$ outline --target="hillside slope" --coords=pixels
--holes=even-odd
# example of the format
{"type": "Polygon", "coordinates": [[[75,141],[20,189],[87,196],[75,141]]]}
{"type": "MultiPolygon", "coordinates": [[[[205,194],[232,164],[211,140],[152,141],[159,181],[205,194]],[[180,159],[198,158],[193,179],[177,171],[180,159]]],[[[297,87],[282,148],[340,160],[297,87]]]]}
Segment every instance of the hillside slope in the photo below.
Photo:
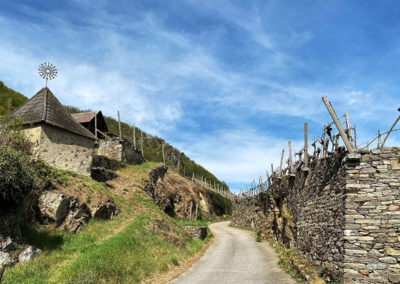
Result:
{"type": "MultiPolygon", "coordinates": [[[[65,232],[41,226],[29,226],[22,229],[22,238],[26,244],[33,245],[43,250],[41,254],[26,264],[18,264],[13,267],[6,268],[2,283],[138,283],[152,277],[162,274],[200,251],[203,243],[208,241],[209,237],[204,241],[190,238],[178,220],[172,218],[166,214],[155,204],[150,196],[142,190],[143,181],[148,178],[149,171],[161,164],[152,162],[147,162],[141,165],[129,166],[116,172],[121,176],[114,181],[101,184],[93,181],[89,178],[68,172],[62,171],[61,183],[57,183],[57,188],[63,192],[77,192],[88,202],[98,196],[105,196],[114,200],[120,211],[117,217],[111,220],[92,220],[75,234],[65,232]]],[[[185,182],[183,178],[171,173],[177,179],[182,179],[181,183],[185,182]]]]}
{"type": "MultiPolygon", "coordinates": [[[[159,162],[163,162],[162,153],[162,143],[165,142],[165,152],[166,162],[168,166],[173,168],[182,175],[190,178],[194,175],[198,179],[204,178],[212,184],[229,190],[228,185],[223,181],[221,181],[217,178],[213,174],[181,152],[177,149],[167,143],[162,139],[143,132],[144,142],[144,156],[147,161],[159,162]]],[[[23,104],[28,99],[25,96],[5,86],[3,82],[0,81],[0,116],[13,111],[23,104]]],[[[122,121],[121,128],[122,136],[126,138],[128,141],[133,142],[132,131],[132,127],[122,121]]],[[[109,130],[113,134],[118,135],[118,121],[111,117],[105,117],[109,130]]],[[[83,112],[90,110],[82,110],[74,106],[66,106],[66,108],[70,113],[83,112]]],[[[136,127],[136,139],[137,145],[140,145],[140,129],[136,127]]]]}

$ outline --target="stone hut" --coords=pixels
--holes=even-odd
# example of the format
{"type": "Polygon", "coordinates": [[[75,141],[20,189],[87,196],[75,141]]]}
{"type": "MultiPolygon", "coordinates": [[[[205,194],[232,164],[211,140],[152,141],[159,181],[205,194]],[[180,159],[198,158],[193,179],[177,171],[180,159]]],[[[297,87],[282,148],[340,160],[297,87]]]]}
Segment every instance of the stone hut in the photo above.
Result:
{"type": "Polygon", "coordinates": [[[22,118],[24,125],[33,145],[35,155],[42,159],[51,166],[62,169],[69,170],[86,175],[90,175],[90,169],[94,148],[94,142],[96,138],[90,131],[78,123],[74,119],[57,99],[49,89],[46,87],[42,89],[18,109],[14,112],[12,116],[22,118]]]}
{"type": "Polygon", "coordinates": [[[106,138],[107,136],[108,128],[102,112],[100,110],[98,111],[80,113],[76,113],[72,114],[72,116],[75,120],[75,121],[79,123],[86,128],[97,138],[106,138]]]}

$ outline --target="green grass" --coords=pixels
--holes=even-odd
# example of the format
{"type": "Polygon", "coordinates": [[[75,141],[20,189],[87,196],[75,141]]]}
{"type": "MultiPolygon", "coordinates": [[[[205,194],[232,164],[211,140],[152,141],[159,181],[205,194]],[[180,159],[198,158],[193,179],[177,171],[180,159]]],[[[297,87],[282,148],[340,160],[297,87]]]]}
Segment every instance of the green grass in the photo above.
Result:
{"type": "MultiPolygon", "coordinates": [[[[23,228],[22,233],[26,241],[31,244],[43,249],[43,253],[27,264],[7,268],[3,277],[3,283],[127,283],[137,283],[157,273],[165,271],[183,261],[200,250],[204,242],[208,241],[211,237],[211,232],[204,241],[188,238],[184,232],[176,225],[176,221],[165,214],[153,203],[151,199],[141,192],[136,192],[129,201],[113,194],[99,183],[94,181],[89,184],[91,189],[102,192],[113,199],[122,211],[116,219],[107,221],[92,220],[76,234],[71,234],[66,232],[48,231],[36,228],[23,228]],[[160,233],[153,233],[152,229],[161,217],[174,235],[182,241],[183,246],[178,246],[164,236],[165,230],[161,229],[160,233]]],[[[147,163],[140,167],[133,169],[137,174],[146,171],[153,165],[147,163]]],[[[67,179],[67,183],[73,182],[74,178],[64,171],[62,180],[67,179]]]]}

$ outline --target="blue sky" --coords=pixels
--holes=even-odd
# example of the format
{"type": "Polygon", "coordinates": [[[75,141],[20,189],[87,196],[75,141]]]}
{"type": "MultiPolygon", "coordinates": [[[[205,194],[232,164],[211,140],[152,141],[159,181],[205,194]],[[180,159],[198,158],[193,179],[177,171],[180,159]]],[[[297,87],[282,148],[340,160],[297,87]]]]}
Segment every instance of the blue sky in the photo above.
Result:
{"type": "MultiPolygon", "coordinates": [[[[54,63],[59,68],[59,76],[48,84],[62,103],[85,109],[101,109],[106,115],[115,116],[118,109],[124,121],[135,124],[150,133],[162,137],[227,182],[233,190],[241,188],[260,176],[265,176],[265,171],[273,162],[277,167],[282,147],[287,150],[287,141],[291,140],[296,150],[302,147],[304,121],[309,122],[309,134],[311,138],[319,136],[330,118],[321,100],[324,95],[330,99],[342,121],[344,112],[348,111],[352,124],[357,126],[357,141],[363,142],[374,137],[378,129],[387,131],[398,115],[400,88],[400,6],[396,1],[121,1],[0,1],[0,81],[30,97],[45,84],[37,74],[37,66],[45,60],[54,63]]],[[[397,133],[390,138],[389,145],[399,145],[400,138],[397,133]]]]}

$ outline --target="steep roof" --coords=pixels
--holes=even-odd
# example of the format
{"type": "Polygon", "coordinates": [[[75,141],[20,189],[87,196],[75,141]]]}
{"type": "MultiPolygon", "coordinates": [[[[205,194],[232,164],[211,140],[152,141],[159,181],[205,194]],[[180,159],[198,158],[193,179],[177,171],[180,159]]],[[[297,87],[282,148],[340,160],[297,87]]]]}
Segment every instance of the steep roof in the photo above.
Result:
{"type": "Polygon", "coordinates": [[[71,114],[74,119],[79,123],[84,123],[89,122],[97,115],[98,111],[93,111],[93,112],[75,113],[71,114]]]}
{"type": "Polygon", "coordinates": [[[19,117],[24,120],[23,125],[27,125],[39,123],[45,123],[91,139],[96,139],[96,137],[88,130],[77,122],[75,120],[68,112],[47,87],[45,87],[37,93],[22,106],[14,112],[12,116],[19,117]]]}

